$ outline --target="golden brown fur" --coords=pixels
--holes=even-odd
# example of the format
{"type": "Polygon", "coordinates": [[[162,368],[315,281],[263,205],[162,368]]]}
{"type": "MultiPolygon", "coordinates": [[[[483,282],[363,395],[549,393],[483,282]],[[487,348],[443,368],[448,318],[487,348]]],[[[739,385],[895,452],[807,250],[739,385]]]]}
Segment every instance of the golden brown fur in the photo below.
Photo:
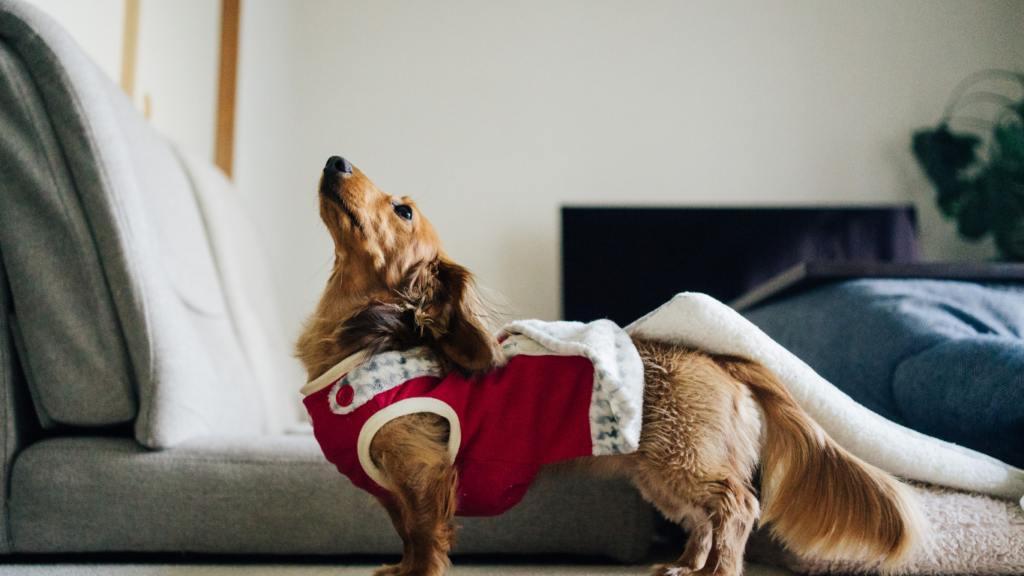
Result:
{"type": "MultiPolygon", "coordinates": [[[[674,565],[655,567],[658,574],[740,575],[745,541],[756,522],[769,523],[773,534],[791,550],[819,558],[857,560],[876,570],[895,571],[922,546],[928,528],[910,491],[891,476],[855,458],[836,444],[797,404],[776,377],[763,366],[743,358],[708,354],[634,337],[645,368],[643,419],[639,450],[629,455],[585,458],[568,463],[591,471],[624,475],[670,520],[683,523],[690,534],[684,553],[674,565]],[[762,475],[761,504],[751,481],[760,460],[762,475]],[[767,421],[765,448],[761,451],[758,405],[767,421]]],[[[335,265],[324,294],[296,347],[310,381],[353,352],[429,346],[447,370],[477,373],[493,369],[503,362],[495,340],[487,329],[470,273],[447,258],[435,231],[410,200],[385,195],[356,168],[351,174],[325,173],[320,186],[321,216],[335,242],[335,265]]],[[[453,542],[457,473],[447,452],[448,422],[434,414],[416,414],[395,419],[377,432],[369,451],[389,482],[393,499],[381,500],[404,544],[402,563],[380,569],[378,575],[441,575],[449,564],[447,554],[453,542]]]]}

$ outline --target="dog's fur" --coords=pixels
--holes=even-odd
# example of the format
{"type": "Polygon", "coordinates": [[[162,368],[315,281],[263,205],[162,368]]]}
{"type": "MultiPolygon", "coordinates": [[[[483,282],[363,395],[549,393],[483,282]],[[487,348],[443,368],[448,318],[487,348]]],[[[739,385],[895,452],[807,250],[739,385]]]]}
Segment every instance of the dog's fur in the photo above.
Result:
{"type": "MultiPolygon", "coordinates": [[[[638,452],[626,455],[582,458],[571,463],[598,473],[617,473],[629,478],[668,519],[683,523],[690,535],[683,554],[674,565],[655,567],[658,574],[740,575],[745,542],[755,522],[769,523],[773,534],[791,550],[818,558],[859,560],[875,570],[897,571],[926,541],[927,525],[911,492],[894,478],[854,457],[835,443],[797,404],[776,377],[761,365],[743,358],[709,354],[634,337],[645,368],[643,423],[638,452]],[[767,420],[766,441],[761,451],[756,401],[767,420]],[[759,461],[762,479],[760,504],[751,480],[759,461]]],[[[408,198],[396,199],[382,192],[356,168],[352,173],[325,172],[320,184],[320,214],[335,242],[335,264],[323,296],[298,342],[297,353],[312,380],[352,353],[429,347],[446,370],[473,374],[499,368],[503,360],[497,343],[485,324],[470,272],[447,258],[435,230],[408,198]]],[[[393,498],[381,501],[404,543],[402,563],[380,569],[378,575],[428,575],[444,573],[453,541],[457,474],[447,450],[448,422],[439,416],[424,413],[401,417],[384,426],[371,442],[370,455],[388,481],[393,498]]]]}

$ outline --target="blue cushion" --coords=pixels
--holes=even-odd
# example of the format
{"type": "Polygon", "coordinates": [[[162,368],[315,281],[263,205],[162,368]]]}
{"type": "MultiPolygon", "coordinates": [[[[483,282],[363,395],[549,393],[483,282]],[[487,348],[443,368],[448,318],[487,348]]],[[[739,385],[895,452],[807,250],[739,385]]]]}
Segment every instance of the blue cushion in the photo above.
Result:
{"type": "Polygon", "coordinates": [[[927,280],[855,280],[827,286],[752,310],[745,315],[769,335],[862,405],[902,425],[988,454],[1016,466],[1024,466],[1024,346],[1024,285],[981,285],[963,282],[927,280]]]}

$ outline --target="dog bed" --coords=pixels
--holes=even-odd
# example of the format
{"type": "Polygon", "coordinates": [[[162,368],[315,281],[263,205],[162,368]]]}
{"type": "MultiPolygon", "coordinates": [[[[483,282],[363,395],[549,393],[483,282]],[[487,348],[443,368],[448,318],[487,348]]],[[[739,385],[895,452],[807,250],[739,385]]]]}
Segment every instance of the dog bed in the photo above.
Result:
{"type": "MultiPolygon", "coordinates": [[[[1021,573],[1024,569],[1024,521],[1021,508],[1024,504],[1024,472],[986,455],[920,433],[893,422],[855,402],[737,312],[705,294],[683,293],[625,328],[627,332],[675,344],[698,347],[713,353],[737,355],[757,360],[773,371],[791,392],[798,403],[842,446],[865,461],[906,479],[941,488],[922,488],[922,502],[936,534],[934,547],[908,571],[923,574],[985,573],[1021,573]]],[[[751,561],[775,560],[780,565],[800,573],[857,572],[856,565],[830,565],[789,556],[764,552],[772,547],[751,545],[751,561]]]]}
{"type": "MultiPolygon", "coordinates": [[[[926,516],[932,525],[934,540],[930,551],[905,568],[906,573],[928,575],[972,574],[977,575],[1024,574],[1024,517],[1016,503],[979,494],[926,485],[915,485],[926,516]]],[[[753,534],[747,546],[746,557],[748,562],[781,567],[800,574],[847,574],[859,572],[858,565],[847,562],[827,562],[798,556],[784,549],[769,536],[767,530],[762,529],[753,534]]]]}
{"type": "Polygon", "coordinates": [[[1024,466],[1024,351],[1024,286],[1009,284],[983,285],[969,282],[916,279],[860,279],[829,285],[753,309],[744,315],[772,338],[857,402],[892,421],[925,434],[982,452],[1017,467],[1024,466]]]}

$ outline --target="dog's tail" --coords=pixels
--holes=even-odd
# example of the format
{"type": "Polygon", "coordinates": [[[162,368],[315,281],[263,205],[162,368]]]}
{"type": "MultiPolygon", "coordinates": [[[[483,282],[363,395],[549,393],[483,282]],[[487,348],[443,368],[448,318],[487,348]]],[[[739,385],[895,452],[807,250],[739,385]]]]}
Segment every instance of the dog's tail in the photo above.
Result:
{"type": "Polygon", "coordinates": [[[824,560],[845,560],[863,563],[883,572],[898,572],[929,542],[929,525],[912,490],[887,473],[857,458],[838,445],[799,406],[789,392],[770,370],[757,363],[737,357],[718,357],[717,362],[737,380],[747,385],[762,408],[767,421],[767,438],[762,453],[762,523],[770,523],[770,532],[794,553],[824,560]]]}

